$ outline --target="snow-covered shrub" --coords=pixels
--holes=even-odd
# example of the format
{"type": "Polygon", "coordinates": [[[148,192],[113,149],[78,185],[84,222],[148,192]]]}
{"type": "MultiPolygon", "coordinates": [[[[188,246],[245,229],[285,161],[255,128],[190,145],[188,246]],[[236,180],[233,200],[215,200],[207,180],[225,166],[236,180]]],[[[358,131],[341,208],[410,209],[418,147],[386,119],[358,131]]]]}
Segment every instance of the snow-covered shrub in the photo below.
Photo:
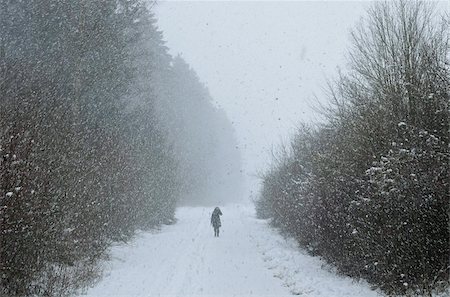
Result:
{"type": "Polygon", "coordinates": [[[403,285],[401,292],[408,292],[412,286],[422,294],[429,292],[435,287],[441,287],[448,282],[449,268],[448,259],[450,243],[448,225],[449,190],[450,185],[448,164],[449,160],[448,145],[427,131],[414,129],[406,125],[400,129],[400,138],[393,142],[389,152],[367,170],[368,188],[355,205],[354,211],[365,220],[360,220],[353,226],[360,233],[355,236],[358,241],[358,247],[362,249],[362,264],[364,265],[366,278],[381,284],[382,288],[388,292],[398,292],[403,285]]]}
{"type": "Polygon", "coordinates": [[[153,58],[150,54],[145,60],[140,54],[148,50],[166,52],[165,46],[142,42],[144,32],[158,36],[153,19],[140,1],[51,1],[2,2],[2,17],[0,53],[0,241],[0,296],[64,296],[92,282],[98,273],[96,265],[111,242],[129,238],[137,228],[144,228],[172,220],[177,196],[178,179],[174,160],[160,127],[154,119],[151,86],[150,82],[137,88],[136,77],[148,78],[151,69],[136,66],[138,59],[143,66],[153,58]],[[138,110],[129,97],[146,99],[138,110]]]}
{"type": "Polygon", "coordinates": [[[328,121],[318,126],[312,134],[303,128],[296,136],[290,153],[276,163],[271,172],[264,177],[260,204],[268,205],[275,226],[294,236],[305,249],[320,256],[337,267],[340,272],[358,278],[363,278],[390,294],[428,294],[435,290],[448,287],[449,271],[448,256],[450,252],[449,237],[449,109],[450,87],[448,26],[435,20],[432,9],[426,3],[398,1],[373,4],[366,19],[352,35],[353,41],[348,72],[341,74],[331,92],[331,106],[324,111],[328,121]]]}

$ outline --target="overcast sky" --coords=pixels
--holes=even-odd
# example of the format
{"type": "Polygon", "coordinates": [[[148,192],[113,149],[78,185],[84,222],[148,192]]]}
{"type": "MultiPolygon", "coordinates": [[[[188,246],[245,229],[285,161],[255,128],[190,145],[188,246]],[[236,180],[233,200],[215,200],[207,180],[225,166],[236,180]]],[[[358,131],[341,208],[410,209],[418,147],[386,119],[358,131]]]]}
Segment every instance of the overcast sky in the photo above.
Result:
{"type": "Polygon", "coordinates": [[[345,54],[349,46],[349,30],[355,27],[368,6],[368,2],[358,2],[276,1],[272,2],[262,1],[204,1],[200,2],[188,1],[167,1],[158,3],[154,8],[158,21],[159,28],[163,31],[168,46],[173,55],[180,54],[195,70],[202,81],[207,85],[216,104],[225,110],[233,124],[243,153],[245,173],[250,176],[266,168],[270,164],[272,147],[287,141],[299,122],[316,120],[318,116],[311,107],[315,96],[322,98],[326,79],[336,77],[337,66],[345,67],[345,54]]]}

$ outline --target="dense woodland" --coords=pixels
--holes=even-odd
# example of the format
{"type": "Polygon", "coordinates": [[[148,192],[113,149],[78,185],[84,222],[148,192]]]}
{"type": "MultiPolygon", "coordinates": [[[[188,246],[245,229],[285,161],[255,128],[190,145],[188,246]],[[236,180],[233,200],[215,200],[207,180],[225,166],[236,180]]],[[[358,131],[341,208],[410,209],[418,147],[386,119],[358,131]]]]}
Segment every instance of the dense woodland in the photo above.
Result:
{"type": "Polygon", "coordinates": [[[183,203],[213,203],[221,200],[209,191],[217,185],[230,189],[226,194],[238,196],[240,160],[233,129],[224,112],[213,106],[210,96],[193,71],[180,57],[171,57],[149,9],[139,0],[106,1],[102,0],[52,0],[22,1],[0,0],[0,296],[66,296],[92,283],[99,276],[98,261],[105,258],[111,242],[126,241],[139,229],[146,229],[173,222],[175,207],[183,196],[183,203]],[[187,116],[198,121],[187,126],[187,116]],[[225,162],[217,156],[228,156],[225,162]]]}
{"type": "Polygon", "coordinates": [[[375,3],[352,34],[352,45],[348,54],[348,65],[330,85],[328,99],[329,105],[321,106],[326,119],[322,124],[301,126],[292,141],[290,147],[286,147],[263,177],[263,185],[257,205],[259,217],[271,218],[272,224],[297,239],[300,245],[314,255],[318,255],[337,268],[341,273],[365,280],[389,294],[427,295],[436,290],[448,287],[450,265],[449,216],[449,121],[450,72],[449,15],[441,16],[429,3],[413,1],[398,1],[375,3]]]}
{"type": "Polygon", "coordinates": [[[196,74],[182,58],[178,56],[173,59],[171,72],[155,80],[155,84],[162,87],[157,89],[161,92],[157,97],[164,100],[157,100],[155,107],[158,118],[163,127],[175,153],[184,182],[181,188],[183,195],[180,200],[181,205],[215,205],[241,199],[243,190],[243,176],[241,172],[241,157],[235,137],[235,131],[224,111],[210,104],[212,99],[208,91],[200,82],[196,74]],[[177,87],[167,89],[166,84],[177,87]]]}

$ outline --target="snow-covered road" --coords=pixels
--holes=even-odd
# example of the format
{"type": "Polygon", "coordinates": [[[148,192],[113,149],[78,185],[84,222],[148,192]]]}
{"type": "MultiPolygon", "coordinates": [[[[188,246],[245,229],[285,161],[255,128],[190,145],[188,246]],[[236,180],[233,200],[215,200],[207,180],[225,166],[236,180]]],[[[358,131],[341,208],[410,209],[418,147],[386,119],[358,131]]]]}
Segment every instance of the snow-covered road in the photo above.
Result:
{"type": "Polygon", "coordinates": [[[338,277],[333,273],[321,268],[323,264],[319,259],[307,255],[296,249],[294,242],[284,239],[274,231],[267,227],[266,222],[255,218],[254,211],[250,206],[235,205],[221,208],[223,213],[220,238],[213,237],[213,230],[209,223],[212,208],[192,207],[179,208],[176,215],[178,222],[170,226],[164,226],[160,231],[152,233],[141,233],[132,243],[112,247],[112,261],[105,264],[106,276],[97,285],[86,292],[87,296],[246,296],[288,296],[293,295],[316,296],[378,296],[375,292],[370,290],[367,285],[354,283],[350,279],[338,277]]]}

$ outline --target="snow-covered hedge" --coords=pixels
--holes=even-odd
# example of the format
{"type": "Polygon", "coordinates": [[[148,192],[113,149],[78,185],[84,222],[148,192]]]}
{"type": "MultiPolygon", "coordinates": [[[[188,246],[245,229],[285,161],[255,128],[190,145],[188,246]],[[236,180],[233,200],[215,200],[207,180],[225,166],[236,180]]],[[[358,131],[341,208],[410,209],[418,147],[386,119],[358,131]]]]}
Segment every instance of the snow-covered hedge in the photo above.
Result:
{"type": "Polygon", "coordinates": [[[105,252],[112,241],[127,240],[136,230],[172,222],[178,195],[179,177],[173,154],[154,115],[154,94],[151,80],[161,65],[155,65],[156,57],[167,56],[163,66],[170,69],[170,60],[166,48],[150,14],[142,1],[132,0],[104,1],[100,0],[78,1],[1,1],[2,24],[0,29],[0,296],[64,296],[92,282],[99,274],[96,263],[105,256],[105,252]]]}
{"type": "Polygon", "coordinates": [[[330,93],[332,104],[326,113],[329,122],[313,127],[302,127],[293,141],[290,151],[281,158],[265,176],[257,210],[263,216],[272,218],[273,225],[296,238],[304,248],[334,264],[342,273],[358,278],[363,278],[390,294],[425,294],[448,287],[450,242],[449,237],[449,122],[450,72],[448,27],[436,20],[440,20],[425,2],[399,2],[373,4],[367,18],[353,34],[353,47],[351,51],[348,71],[340,76],[330,93]]]}

